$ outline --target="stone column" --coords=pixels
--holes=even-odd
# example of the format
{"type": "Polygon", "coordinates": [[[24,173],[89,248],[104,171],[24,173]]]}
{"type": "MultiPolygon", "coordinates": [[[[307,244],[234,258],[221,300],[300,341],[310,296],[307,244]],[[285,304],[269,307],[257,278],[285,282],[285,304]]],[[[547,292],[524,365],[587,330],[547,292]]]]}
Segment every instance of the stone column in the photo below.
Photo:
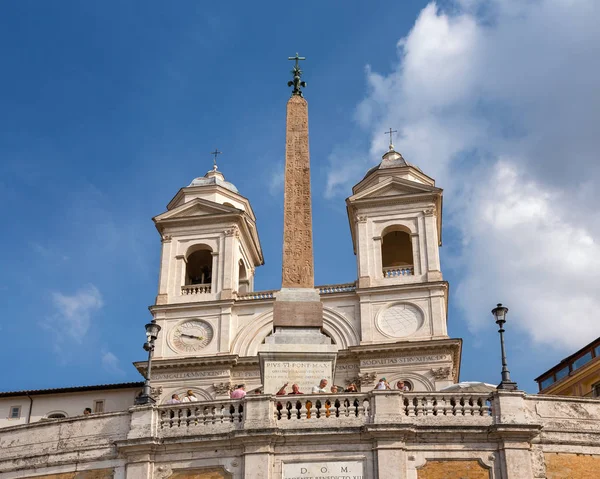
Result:
{"type": "Polygon", "coordinates": [[[159,277],[158,294],[156,300],[156,304],[166,304],[168,300],[168,287],[169,269],[171,257],[171,247],[172,243],[170,235],[162,235],[162,241],[160,265],[159,277]]]}
{"type": "Polygon", "coordinates": [[[244,479],[270,479],[273,465],[273,449],[270,442],[262,442],[256,439],[252,440],[249,438],[248,442],[244,446],[244,479]]]}
{"type": "Polygon", "coordinates": [[[377,439],[375,447],[377,479],[401,479],[406,477],[407,458],[404,440],[382,439],[377,439]]]}

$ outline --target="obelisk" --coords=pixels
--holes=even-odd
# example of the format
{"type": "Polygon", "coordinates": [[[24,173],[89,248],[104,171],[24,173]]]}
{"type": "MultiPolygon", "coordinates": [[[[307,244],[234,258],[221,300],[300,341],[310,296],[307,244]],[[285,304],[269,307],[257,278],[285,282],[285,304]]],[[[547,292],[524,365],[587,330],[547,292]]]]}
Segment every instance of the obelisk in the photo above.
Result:
{"type": "Polygon", "coordinates": [[[286,129],[286,151],[284,193],[284,222],[282,276],[282,289],[276,293],[273,308],[273,334],[265,338],[265,343],[258,348],[264,392],[274,394],[285,384],[298,384],[301,391],[309,391],[324,378],[332,383],[338,347],[331,344],[331,339],[322,332],[323,322],[323,308],[318,291],[314,288],[314,260],[313,256],[308,119],[308,105],[301,90],[307,85],[301,79],[302,73],[298,62],[305,59],[297,55],[289,60],[296,60],[292,71],[293,80],[288,82],[288,86],[293,86],[292,94],[287,104],[286,129]]]}
{"type": "Polygon", "coordinates": [[[288,86],[294,86],[292,94],[287,104],[286,125],[286,145],[284,195],[284,224],[282,274],[282,289],[278,295],[274,307],[274,327],[301,327],[322,328],[322,304],[319,296],[314,287],[314,263],[312,237],[312,228],[308,118],[308,105],[301,88],[307,85],[301,79],[302,72],[297,61],[305,59],[297,55],[291,58],[296,62],[292,71],[293,80],[288,82],[288,86]]]}

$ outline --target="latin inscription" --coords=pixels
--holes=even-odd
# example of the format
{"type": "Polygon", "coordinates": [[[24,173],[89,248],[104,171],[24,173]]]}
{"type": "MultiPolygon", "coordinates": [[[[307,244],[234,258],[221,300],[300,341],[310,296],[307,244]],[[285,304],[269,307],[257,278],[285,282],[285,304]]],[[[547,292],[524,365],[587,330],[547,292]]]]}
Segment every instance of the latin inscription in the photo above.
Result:
{"type": "Polygon", "coordinates": [[[363,479],[363,463],[359,461],[338,461],[334,462],[293,463],[284,463],[282,478],[285,479],[363,479]]]}
{"type": "Polygon", "coordinates": [[[194,371],[166,373],[154,373],[151,377],[155,380],[180,379],[188,379],[209,377],[224,376],[228,375],[229,372],[226,370],[218,370],[216,371],[194,371]]]}
{"type": "Polygon", "coordinates": [[[403,357],[368,359],[364,359],[360,361],[360,367],[369,366],[373,366],[388,365],[412,363],[434,362],[437,361],[451,360],[451,355],[425,355],[421,356],[403,357]]]}
{"type": "Polygon", "coordinates": [[[311,393],[312,387],[318,385],[321,379],[326,378],[331,385],[332,367],[331,361],[266,361],[264,365],[264,389],[266,393],[276,393],[285,383],[289,383],[288,392],[291,392],[291,386],[295,383],[299,385],[301,391],[308,394],[311,393]]]}

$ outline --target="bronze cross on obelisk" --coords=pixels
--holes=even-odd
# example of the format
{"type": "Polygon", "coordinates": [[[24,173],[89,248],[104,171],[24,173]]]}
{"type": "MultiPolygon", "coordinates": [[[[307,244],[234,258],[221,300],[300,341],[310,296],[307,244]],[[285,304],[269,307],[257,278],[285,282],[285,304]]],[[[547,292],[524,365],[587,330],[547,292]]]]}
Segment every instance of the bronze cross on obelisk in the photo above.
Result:
{"type": "Polygon", "coordinates": [[[301,97],[304,96],[300,88],[306,87],[306,82],[301,81],[302,71],[299,66],[299,60],[306,60],[306,57],[301,57],[296,53],[295,57],[288,57],[288,60],[295,60],[295,64],[293,69],[291,72],[293,76],[293,80],[288,82],[288,86],[294,86],[293,90],[292,95],[297,95],[301,97]]]}
{"type": "Polygon", "coordinates": [[[218,154],[222,154],[223,153],[217,150],[219,149],[215,148],[215,151],[210,153],[213,155],[214,155],[213,166],[213,170],[217,171],[217,156],[218,154]]]}
{"type": "Polygon", "coordinates": [[[394,135],[392,134],[397,132],[397,130],[392,130],[391,126],[388,131],[383,134],[388,134],[390,135],[389,144],[389,149],[391,150],[394,148],[393,143],[393,139],[392,136],[394,135]]]}

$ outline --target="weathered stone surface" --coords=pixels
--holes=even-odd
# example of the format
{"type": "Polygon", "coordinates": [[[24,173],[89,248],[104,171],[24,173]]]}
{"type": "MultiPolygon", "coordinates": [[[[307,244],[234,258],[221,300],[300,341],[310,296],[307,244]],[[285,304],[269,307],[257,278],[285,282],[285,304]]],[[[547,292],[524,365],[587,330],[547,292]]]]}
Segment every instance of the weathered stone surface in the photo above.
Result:
{"type": "Polygon", "coordinates": [[[170,479],[228,479],[233,476],[221,468],[211,468],[209,469],[197,469],[182,471],[174,472],[170,477],[170,479]]]}
{"type": "Polygon", "coordinates": [[[418,470],[418,479],[462,479],[466,478],[471,479],[490,479],[490,473],[488,469],[475,460],[452,460],[448,461],[428,461],[425,466],[418,470]]]}
{"type": "Polygon", "coordinates": [[[312,237],[312,224],[310,182],[310,164],[308,134],[308,110],[306,100],[298,96],[293,96],[288,102],[287,106],[286,129],[286,152],[284,198],[284,231],[282,277],[282,287],[310,288],[314,287],[314,267],[312,237]]]}
{"type": "Polygon", "coordinates": [[[600,455],[574,454],[565,454],[545,453],[546,469],[546,475],[547,479],[590,479],[596,477],[600,474],[600,455]]]}
{"type": "MultiPolygon", "coordinates": [[[[35,476],[35,479],[112,479],[114,476],[114,471],[111,467],[107,469],[101,469],[82,471],[70,472],[66,473],[52,474],[40,476],[35,476]]],[[[30,476],[24,479],[33,479],[33,476],[30,476]]]]}
{"type": "Polygon", "coordinates": [[[323,325],[323,306],[321,302],[303,302],[281,301],[275,301],[273,305],[273,327],[292,327],[296,326],[321,328],[323,325]]]}

